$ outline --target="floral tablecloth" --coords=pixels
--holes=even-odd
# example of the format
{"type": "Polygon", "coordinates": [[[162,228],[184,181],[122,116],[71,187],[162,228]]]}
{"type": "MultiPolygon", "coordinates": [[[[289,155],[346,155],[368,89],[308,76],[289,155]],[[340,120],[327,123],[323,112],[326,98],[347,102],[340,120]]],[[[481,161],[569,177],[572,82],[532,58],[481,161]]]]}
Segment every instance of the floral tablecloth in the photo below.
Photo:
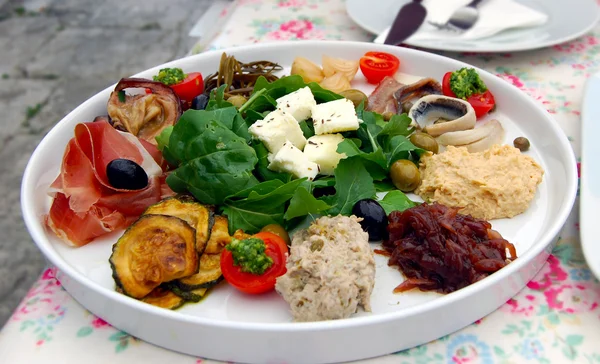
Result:
{"type": "MultiPolygon", "coordinates": [[[[372,363],[518,363],[528,362],[549,363],[600,363],[600,284],[585,265],[579,242],[577,202],[561,234],[557,245],[545,266],[523,291],[489,316],[455,333],[425,345],[368,361],[372,363]]],[[[87,311],[71,298],[56,279],[53,268],[49,268],[41,276],[0,333],[0,363],[133,363],[201,363],[209,360],[179,354],[150,345],[112,327],[87,311]]],[[[600,26],[592,32],[569,43],[541,50],[510,54],[463,54],[449,53],[445,55],[482,67],[516,86],[543,105],[555,118],[568,136],[578,157],[580,149],[580,113],[584,83],[590,75],[600,71],[600,26]]],[[[343,0],[240,0],[221,16],[228,16],[229,20],[217,36],[208,42],[198,42],[192,52],[266,41],[309,39],[332,39],[370,41],[374,38],[360,29],[347,17],[343,0]]]]}

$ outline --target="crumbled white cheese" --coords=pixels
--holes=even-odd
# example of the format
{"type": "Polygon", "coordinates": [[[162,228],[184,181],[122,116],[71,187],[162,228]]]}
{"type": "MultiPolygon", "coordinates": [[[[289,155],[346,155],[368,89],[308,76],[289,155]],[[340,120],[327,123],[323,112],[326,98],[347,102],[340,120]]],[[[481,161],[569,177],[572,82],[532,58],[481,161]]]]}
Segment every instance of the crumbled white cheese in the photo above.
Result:
{"type": "Polygon", "coordinates": [[[287,95],[281,97],[276,100],[278,110],[291,114],[298,122],[305,120],[311,117],[312,108],[317,105],[310,88],[307,86],[287,95]]]}
{"type": "Polygon", "coordinates": [[[263,120],[258,120],[249,127],[250,134],[264,143],[269,152],[276,154],[282,147],[286,140],[290,141],[294,146],[302,150],[307,142],[298,123],[291,114],[275,110],[267,115],[263,120]]]}
{"type": "Polygon", "coordinates": [[[320,174],[327,175],[332,175],[340,160],[346,158],[346,154],[341,154],[337,152],[338,144],[345,140],[341,134],[327,134],[325,135],[316,135],[308,139],[304,149],[304,153],[309,160],[319,165],[320,169],[320,174]]]}
{"type": "Polygon", "coordinates": [[[312,116],[315,132],[317,135],[337,133],[340,132],[357,130],[359,127],[359,121],[352,101],[344,98],[317,105],[312,110],[312,116]]]}
{"type": "Polygon", "coordinates": [[[281,149],[274,156],[270,157],[270,163],[267,167],[273,171],[282,172],[286,172],[291,174],[298,178],[302,178],[306,177],[310,180],[314,179],[319,171],[319,166],[315,163],[311,162],[302,151],[294,146],[290,141],[286,141],[281,149]]]}

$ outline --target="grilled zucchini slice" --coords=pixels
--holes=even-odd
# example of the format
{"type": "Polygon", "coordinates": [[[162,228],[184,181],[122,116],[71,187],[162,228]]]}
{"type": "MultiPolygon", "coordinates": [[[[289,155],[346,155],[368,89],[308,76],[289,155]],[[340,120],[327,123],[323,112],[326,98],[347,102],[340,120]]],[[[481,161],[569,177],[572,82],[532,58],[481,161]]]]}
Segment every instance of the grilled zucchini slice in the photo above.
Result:
{"type": "Polygon", "coordinates": [[[173,283],[182,290],[189,291],[201,288],[209,288],[219,283],[222,279],[222,275],[220,265],[220,254],[210,254],[204,253],[200,259],[200,268],[199,272],[191,276],[179,279],[173,283]]]}
{"type": "Polygon", "coordinates": [[[159,286],[151,291],[148,295],[142,298],[141,301],[145,302],[152,305],[159,307],[173,310],[178,308],[182,306],[186,301],[186,300],[169,289],[163,286],[159,286]]]}
{"type": "Polygon", "coordinates": [[[109,260],[117,288],[127,295],[138,299],[146,296],[162,283],[195,274],[199,268],[199,261],[195,242],[196,231],[188,223],[177,217],[162,215],[142,215],[136,222],[131,225],[113,246],[113,251],[109,260]]]}
{"type": "Polygon", "coordinates": [[[189,291],[183,290],[177,287],[178,286],[174,286],[171,288],[172,292],[187,301],[195,302],[199,302],[206,294],[209,288],[200,288],[193,290],[189,291]]]}
{"type": "Polygon", "coordinates": [[[222,249],[226,245],[231,242],[231,237],[228,230],[228,221],[227,217],[218,215],[214,219],[214,224],[211,230],[210,237],[206,247],[205,253],[210,254],[217,254],[221,253],[222,249]]]}
{"type": "Polygon", "coordinates": [[[196,229],[196,245],[198,254],[202,254],[206,247],[214,221],[214,213],[212,208],[194,201],[186,196],[180,196],[167,198],[149,207],[144,213],[144,215],[152,214],[161,215],[165,215],[177,217],[185,221],[191,226],[196,229]]]}

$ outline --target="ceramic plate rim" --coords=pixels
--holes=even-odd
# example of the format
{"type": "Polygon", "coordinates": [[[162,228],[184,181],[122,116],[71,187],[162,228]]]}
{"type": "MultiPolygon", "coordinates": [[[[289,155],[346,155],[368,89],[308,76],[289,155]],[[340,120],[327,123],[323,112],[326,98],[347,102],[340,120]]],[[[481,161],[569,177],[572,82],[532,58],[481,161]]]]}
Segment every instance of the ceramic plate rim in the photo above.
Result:
{"type": "Polygon", "coordinates": [[[590,212],[600,213],[600,209],[594,202],[600,201],[600,197],[592,198],[591,193],[592,186],[588,187],[589,180],[587,171],[593,168],[594,174],[600,174],[600,163],[598,160],[590,162],[587,161],[592,154],[588,145],[594,145],[591,136],[594,135],[593,131],[600,131],[600,126],[592,119],[600,117],[600,107],[594,98],[600,96],[600,71],[590,77],[586,82],[583,103],[581,118],[581,181],[579,209],[580,215],[580,240],[584,255],[588,266],[595,276],[600,279],[600,259],[597,258],[600,251],[600,246],[591,238],[594,236],[592,232],[593,227],[589,223],[593,222],[593,217],[589,217],[590,212]],[[588,214],[584,214],[587,210],[588,214]]]}
{"type": "MultiPolygon", "coordinates": [[[[575,200],[577,187],[576,161],[567,137],[547,111],[517,88],[507,83],[499,83],[501,88],[506,88],[503,92],[520,93],[528,105],[544,115],[546,124],[558,137],[561,149],[571,152],[564,165],[567,176],[564,202],[549,229],[543,232],[538,242],[533,244],[520,258],[492,276],[441,298],[417,306],[405,308],[399,311],[340,320],[316,322],[261,323],[217,320],[189,315],[152,306],[130,298],[100,285],[78,271],[64,260],[44,236],[44,230],[33,208],[34,204],[32,191],[35,187],[35,181],[31,180],[33,162],[49,142],[61,130],[60,126],[74,113],[85,108],[102,93],[114,89],[115,83],[88,99],[58,122],[48,133],[36,148],[31,157],[24,172],[21,189],[21,206],[26,225],[36,244],[50,262],[69,277],[75,280],[82,285],[111,300],[149,314],[179,321],[213,327],[270,332],[292,332],[317,330],[334,330],[369,325],[396,320],[433,310],[464,298],[517,272],[547,248],[558,234],[571,211],[575,200]]],[[[300,43],[309,46],[319,44],[338,44],[343,43],[345,47],[365,47],[365,42],[333,41],[287,41],[258,44],[215,50],[169,62],[140,72],[156,71],[164,67],[172,67],[184,60],[200,59],[216,53],[242,51],[252,48],[263,49],[292,47],[300,43]]],[[[394,51],[417,57],[430,57],[437,61],[455,64],[460,67],[464,62],[417,50],[402,48],[394,51]]],[[[392,46],[370,44],[371,48],[384,51],[392,46]]],[[[487,77],[496,77],[489,72],[479,69],[487,77]]]]}
{"type": "MultiPolygon", "coordinates": [[[[600,6],[596,4],[598,8],[594,20],[583,29],[570,35],[541,42],[535,45],[529,44],[524,44],[520,46],[509,46],[511,45],[492,47],[485,47],[474,49],[467,46],[452,46],[452,43],[448,43],[449,45],[444,46],[445,42],[439,42],[431,44],[427,41],[411,41],[409,37],[404,43],[407,45],[432,50],[455,52],[477,52],[482,53],[505,52],[517,52],[540,49],[568,42],[577,38],[591,31],[597,25],[600,20],[600,6]]],[[[346,11],[351,20],[363,29],[376,36],[381,32],[362,20],[356,17],[355,13],[349,10],[351,1],[363,1],[361,0],[346,0],[346,11]]],[[[590,0],[590,7],[596,3],[590,0]]],[[[470,41],[465,40],[465,43],[470,41]]]]}

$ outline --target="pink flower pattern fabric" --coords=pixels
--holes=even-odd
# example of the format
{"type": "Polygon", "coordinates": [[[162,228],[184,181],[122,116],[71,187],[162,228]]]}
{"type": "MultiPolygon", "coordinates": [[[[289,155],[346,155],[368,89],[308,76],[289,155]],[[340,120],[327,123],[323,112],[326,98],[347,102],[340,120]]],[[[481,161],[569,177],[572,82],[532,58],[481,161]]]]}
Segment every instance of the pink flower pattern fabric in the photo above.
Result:
{"type": "MultiPolygon", "coordinates": [[[[600,363],[600,284],[585,265],[579,242],[578,201],[547,263],[525,289],[495,312],[458,332],[421,346],[364,362],[375,363],[482,363],[600,363]]],[[[85,310],[64,291],[55,277],[54,268],[46,270],[16,310],[12,318],[0,333],[0,361],[8,363],[80,363],[82,357],[88,363],[170,362],[185,363],[209,363],[208,359],[191,357],[162,349],[133,338],[85,310]]],[[[486,69],[522,91],[552,113],[567,135],[579,158],[580,116],[583,86],[589,76],[600,71],[600,26],[595,31],[568,43],[540,50],[510,54],[439,53],[486,69]]],[[[370,41],[374,38],[356,26],[347,16],[343,0],[239,0],[230,12],[227,24],[210,44],[199,43],[192,52],[263,42],[311,39],[328,39],[370,41]]]]}

